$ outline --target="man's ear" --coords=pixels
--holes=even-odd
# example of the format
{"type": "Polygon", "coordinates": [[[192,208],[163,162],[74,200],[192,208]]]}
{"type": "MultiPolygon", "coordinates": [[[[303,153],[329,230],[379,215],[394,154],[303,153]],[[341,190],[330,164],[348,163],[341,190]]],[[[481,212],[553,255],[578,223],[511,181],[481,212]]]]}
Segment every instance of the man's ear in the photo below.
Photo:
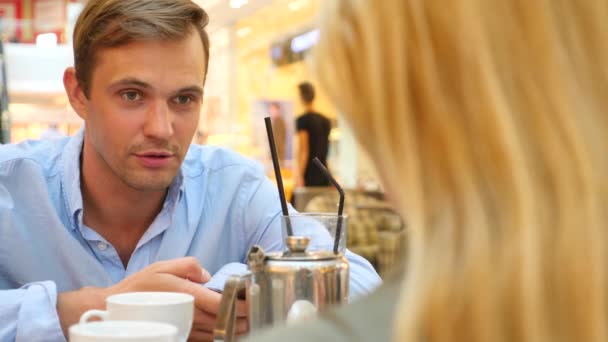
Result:
{"type": "Polygon", "coordinates": [[[64,71],[63,79],[64,87],[68,96],[71,106],[82,119],[85,120],[87,119],[87,114],[86,107],[88,100],[83,91],[76,77],[76,71],[74,67],[69,67],[64,71]]]}

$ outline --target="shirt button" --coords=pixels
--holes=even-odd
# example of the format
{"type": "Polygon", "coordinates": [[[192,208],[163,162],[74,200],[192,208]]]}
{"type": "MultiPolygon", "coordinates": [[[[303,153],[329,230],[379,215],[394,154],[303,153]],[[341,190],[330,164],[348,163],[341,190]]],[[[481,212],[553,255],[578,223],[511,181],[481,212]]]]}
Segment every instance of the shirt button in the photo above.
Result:
{"type": "Polygon", "coordinates": [[[107,244],[103,242],[99,242],[97,246],[100,249],[98,250],[104,251],[108,248],[108,244],[107,244]]]}

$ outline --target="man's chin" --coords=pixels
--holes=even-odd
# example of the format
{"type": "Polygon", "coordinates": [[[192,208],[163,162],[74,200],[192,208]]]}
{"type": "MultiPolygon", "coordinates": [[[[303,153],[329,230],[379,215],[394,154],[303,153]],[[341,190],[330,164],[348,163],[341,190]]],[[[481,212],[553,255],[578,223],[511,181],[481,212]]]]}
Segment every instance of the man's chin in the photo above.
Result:
{"type": "Polygon", "coordinates": [[[167,190],[173,181],[173,177],[164,177],[161,179],[157,178],[157,177],[150,179],[146,177],[137,177],[139,178],[132,177],[135,179],[128,179],[124,180],[127,185],[132,188],[138,191],[145,192],[154,192],[163,191],[167,190]]]}

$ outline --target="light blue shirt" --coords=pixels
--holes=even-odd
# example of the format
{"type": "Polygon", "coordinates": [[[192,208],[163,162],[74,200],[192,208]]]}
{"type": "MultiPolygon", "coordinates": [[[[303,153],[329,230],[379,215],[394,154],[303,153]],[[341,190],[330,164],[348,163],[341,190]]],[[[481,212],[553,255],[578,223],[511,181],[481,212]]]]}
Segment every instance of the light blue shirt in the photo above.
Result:
{"type": "MultiPolygon", "coordinates": [[[[0,341],[65,341],[55,307],[58,293],[80,289],[85,286],[107,287],[157,261],[193,255],[212,274],[231,273],[226,271],[218,272],[225,265],[246,262],[246,253],[253,244],[261,245],[266,251],[280,250],[283,246],[280,220],[281,210],[276,188],[266,177],[260,165],[226,149],[192,145],[178,174],[170,187],[161,211],[142,237],[125,268],[113,246],[100,235],[83,224],[83,208],[80,187],[80,157],[83,141],[82,129],[75,137],[44,141],[31,141],[16,145],[0,146],[0,341]]],[[[350,284],[351,298],[368,293],[381,283],[380,278],[367,261],[348,251],[346,256],[350,264],[350,284]]]]}

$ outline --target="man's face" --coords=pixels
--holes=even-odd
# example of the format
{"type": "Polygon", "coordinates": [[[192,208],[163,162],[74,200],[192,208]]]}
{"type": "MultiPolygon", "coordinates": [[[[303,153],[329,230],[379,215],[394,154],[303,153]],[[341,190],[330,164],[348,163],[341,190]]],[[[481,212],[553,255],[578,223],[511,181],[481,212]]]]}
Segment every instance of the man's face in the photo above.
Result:
{"type": "Polygon", "coordinates": [[[94,170],[92,177],[117,177],[128,186],[139,191],[158,191],[166,189],[171,183],[179,169],[198,125],[202,102],[205,67],[205,57],[202,43],[198,34],[194,33],[180,41],[140,41],[114,48],[101,49],[96,55],[96,64],[92,74],[89,98],[85,102],[85,113],[80,113],[86,120],[85,155],[84,163],[92,163],[85,168],[94,170]]]}

